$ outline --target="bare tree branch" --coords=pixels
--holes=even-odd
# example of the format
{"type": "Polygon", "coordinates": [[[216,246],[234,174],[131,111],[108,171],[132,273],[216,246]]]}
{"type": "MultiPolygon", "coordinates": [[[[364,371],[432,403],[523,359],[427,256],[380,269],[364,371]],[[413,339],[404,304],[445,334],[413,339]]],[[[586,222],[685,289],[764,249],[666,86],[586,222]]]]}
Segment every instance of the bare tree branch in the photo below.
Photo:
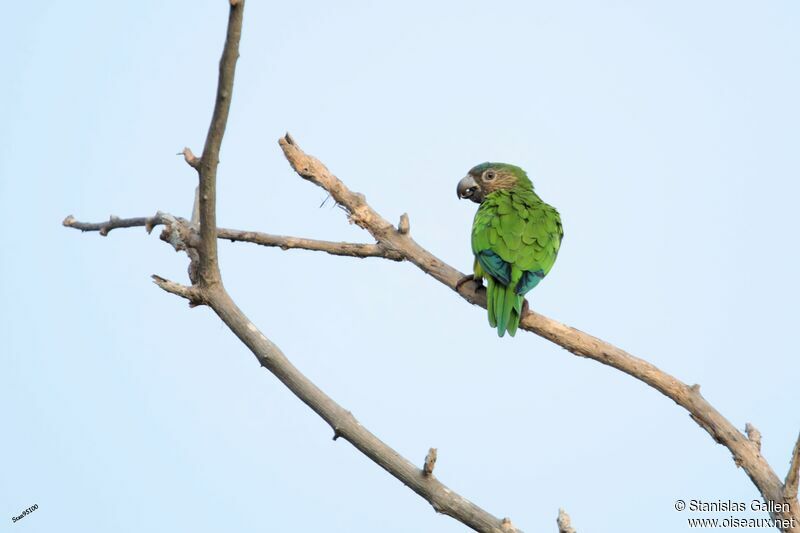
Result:
{"type": "Polygon", "coordinates": [[[85,232],[92,232],[96,231],[103,236],[107,236],[110,231],[114,229],[144,226],[149,234],[156,225],[163,224],[163,220],[158,212],[154,217],[139,217],[123,219],[111,214],[108,221],[96,223],[90,223],[77,221],[72,215],[68,215],[62,222],[64,226],[73,228],[85,232]]]}
{"type": "Polygon", "coordinates": [[[155,284],[165,291],[189,300],[190,304],[197,305],[204,303],[202,299],[203,297],[202,292],[195,287],[187,286],[170,281],[157,275],[152,275],[155,284]]]}
{"type": "Polygon", "coordinates": [[[800,433],[793,449],[792,456],[789,469],[786,476],[784,486],[784,496],[791,505],[798,506],[798,476],[800,476],[800,433]]]}
{"type": "MultiPolygon", "coordinates": [[[[277,247],[283,250],[298,249],[323,252],[333,255],[360,258],[382,258],[400,262],[404,258],[397,252],[385,249],[381,244],[338,242],[310,239],[299,237],[275,235],[261,232],[222,228],[217,228],[217,238],[234,242],[247,242],[267,247],[277,247]]],[[[164,214],[160,212],[151,217],[120,218],[112,215],[108,221],[95,223],[82,222],[78,221],[71,215],[64,219],[63,225],[86,232],[92,232],[96,231],[105,237],[112,229],[145,226],[149,234],[154,227],[165,223],[164,214]]]]}
{"type": "Polygon", "coordinates": [[[563,509],[559,509],[557,520],[557,524],[559,529],[559,533],[576,533],[576,531],[571,524],[571,520],[569,516],[563,509]]]}
{"type": "Polygon", "coordinates": [[[325,252],[332,255],[362,258],[374,257],[383,258],[395,261],[402,261],[402,257],[394,251],[385,249],[382,245],[376,244],[337,242],[310,239],[297,237],[272,235],[260,232],[235,230],[220,228],[218,232],[218,238],[233,241],[248,242],[268,247],[278,247],[283,250],[300,249],[325,252]]]}
{"type": "MultiPolygon", "coordinates": [[[[228,119],[232,96],[236,65],[239,55],[239,44],[241,36],[245,1],[231,1],[226,38],[219,66],[219,76],[215,104],[202,155],[197,167],[200,181],[199,195],[200,235],[198,278],[201,285],[210,286],[221,284],[217,255],[216,220],[216,177],[219,160],[219,154],[228,119]]],[[[190,165],[191,150],[185,149],[184,154],[190,165]]]]}
{"type": "Polygon", "coordinates": [[[350,442],[353,446],[430,503],[436,511],[452,517],[477,531],[488,532],[519,531],[515,529],[503,529],[503,522],[456,493],[431,476],[427,475],[361,425],[352,414],[336,403],[291,364],[279,348],[266,338],[247,318],[224,290],[213,289],[208,292],[208,303],[223,321],[255,355],[261,364],[271,372],[298,397],[330,425],[336,436],[350,442]]]}
{"type": "MultiPolygon", "coordinates": [[[[760,453],[757,445],[750,440],[703,398],[699,385],[688,385],[650,363],[598,338],[534,312],[530,311],[522,317],[520,328],[533,332],[579,356],[589,358],[622,371],[654,388],[687,410],[693,420],[710,434],[715,441],[725,446],[732,454],[735,464],[742,467],[767,501],[784,502],[783,483],[760,453]]],[[[368,204],[363,194],[353,192],[318,160],[302,151],[288,132],[279,142],[285,156],[292,167],[301,177],[323,188],[347,211],[349,220],[368,231],[378,243],[401,254],[403,258],[457,292],[470,303],[486,308],[485,290],[474,283],[459,283],[465,276],[423,248],[408,235],[401,232],[378,213],[368,204]]],[[[800,533],[800,509],[788,502],[791,506],[789,511],[776,510],[770,514],[776,519],[794,518],[792,527],[783,529],[794,533],[800,533]]]]}

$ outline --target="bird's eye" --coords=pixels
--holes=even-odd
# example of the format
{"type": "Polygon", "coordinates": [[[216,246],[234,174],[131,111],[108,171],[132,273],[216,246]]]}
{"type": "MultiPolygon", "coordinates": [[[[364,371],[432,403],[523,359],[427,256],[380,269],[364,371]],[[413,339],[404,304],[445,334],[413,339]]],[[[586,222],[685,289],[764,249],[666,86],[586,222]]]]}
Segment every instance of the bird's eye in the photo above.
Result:
{"type": "Polygon", "coordinates": [[[495,172],[490,170],[484,174],[484,180],[489,181],[493,180],[495,177],[495,172]]]}

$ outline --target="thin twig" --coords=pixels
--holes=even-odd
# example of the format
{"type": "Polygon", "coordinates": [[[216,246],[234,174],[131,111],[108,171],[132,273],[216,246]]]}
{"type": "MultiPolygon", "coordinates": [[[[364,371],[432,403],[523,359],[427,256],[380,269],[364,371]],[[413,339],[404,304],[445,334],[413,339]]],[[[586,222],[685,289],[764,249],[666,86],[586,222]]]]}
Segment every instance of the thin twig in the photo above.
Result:
{"type": "Polygon", "coordinates": [[[395,261],[403,261],[402,255],[392,250],[388,250],[378,244],[336,242],[310,239],[297,237],[273,235],[259,232],[234,230],[219,228],[217,233],[219,238],[229,240],[233,242],[248,242],[269,247],[278,247],[283,250],[300,249],[325,252],[332,255],[362,258],[374,257],[387,259],[395,261]]]}
{"type": "MultiPolygon", "coordinates": [[[[378,244],[340,242],[320,240],[289,236],[283,236],[253,231],[222,228],[217,228],[217,238],[234,242],[246,242],[268,247],[276,247],[283,250],[298,249],[323,252],[333,255],[360,258],[382,258],[394,261],[403,261],[402,255],[395,251],[386,249],[378,244]]],[[[107,221],[94,223],[79,222],[71,214],[63,221],[63,225],[86,232],[98,232],[105,236],[113,229],[145,226],[149,233],[154,227],[165,223],[165,214],[160,212],[152,217],[121,218],[113,216],[107,221]]]]}
{"type": "Polygon", "coordinates": [[[189,300],[190,305],[195,306],[203,303],[203,293],[195,287],[182,285],[166,279],[157,275],[151,275],[152,278],[155,284],[165,291],[189,300]]]}
{"type": "Polygon", "coordinates": [[[187,164],[193,168],[197,169],[199,168],[200,160],[199,158],[195,156],[191,149],[189,147],[185,147],[178,155],[183,155],[184,159],[187,164]]]}
{"type": "Polygon", "coordinates": [[[149,234],[156,225],[163,224],[163,220],[158,213],[153,217],[139,217],[123,219],[111,214],[108,221],[96,223],[90,223],[77,221],[72,215],[67,216],[62,223],[64,226],[73,228],[85,232],[99,232],[100,235],[107,236],[112,229],[145,226],[149,234]]]}

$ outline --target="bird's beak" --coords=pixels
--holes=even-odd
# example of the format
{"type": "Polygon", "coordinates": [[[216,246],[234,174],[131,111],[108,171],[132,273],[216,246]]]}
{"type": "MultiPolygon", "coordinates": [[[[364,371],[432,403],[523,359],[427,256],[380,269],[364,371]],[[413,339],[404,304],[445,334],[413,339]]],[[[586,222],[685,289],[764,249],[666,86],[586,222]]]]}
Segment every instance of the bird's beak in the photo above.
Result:
{"type": "Polygon", "coordinates": [[[457,195],[459,199],[469,199],[480,204],[481,198],[480,190],[476,181],[471,175],[467,175],[458,182],[457,189],[457,195]]]}

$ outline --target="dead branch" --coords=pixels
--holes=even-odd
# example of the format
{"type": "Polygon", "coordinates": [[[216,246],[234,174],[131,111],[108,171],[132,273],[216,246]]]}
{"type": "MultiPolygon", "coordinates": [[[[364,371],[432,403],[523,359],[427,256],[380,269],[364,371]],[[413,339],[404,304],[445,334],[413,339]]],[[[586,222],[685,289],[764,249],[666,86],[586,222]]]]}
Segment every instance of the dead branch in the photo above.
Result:
{"type": "MultiPolygon", "coordinates": [[[[223,228],[217,228],[217,238],[234,242],[246,242],[267,247],[276,247],[283,250],[298,249],[323,252],[333,255],[360,258],[382,258],[394,261],[403,261],[402,256],[397,252],[385,249],[381,244],[339,242],[311,239],[299,237],[277,235],[254,231],[223,228]]],[[[159,212],[152,217],[119,218],[113,215],[107,221],[94,223],[77,221],[72,215],[65,218],[62,225],[86,232],[98,232],[105,237],[111,230],[118,228],[145,227],[149,233],[154,227],[165,224],[164,213],[159,212]]]]}
{"type": "MultiPolygon", "coordinates": [[[[652,364],[598,338],[529,310],[522,318],[520,328],[537,334],[576,355],[594,360],[622,371],[654,388],[688,411],[691,417],[717,442],[729,450],[736,465],[742,467],[766,500],[778,503],[786,502],[783,489],[784,485],[771,467],[761,455],[757,446],[701,396],[699,384],[690,386],[652,364]]],[[[287,161],[301,177],[323,188],[347,211],[349,220],[369,232],[377,242],[389,250],[395,251],[426,273],[457,292],[466,300],[475,305],[486,307],[485,290],[474,283],[457,284],[465,275],[422,248],[408,235],[398,230],[368,204],[364,195],[352,191],[317,159],[303,152],[288,133],[278,141],[287,161]]],[[[770,514],[775,519],[784,519],[794,524],[784,531],[800,533],[800,510],[796,503],[788,502],[791,506],[788,512],[778,510],[770,514]]],[[[776,509],[783,509],[782,505],[775,505],[776,509]]]]}
{"type": "Polygon", "coordinates": [[[111,214],[108,221],[94,223],[82,222],[78,221],[71,215],[67,216],[62,223],[64,226],[73,228],[85,232],[92,232],[96,231],[103,236],[107,236],[111,230],[119,228],[126,228],[144,226],[149,234],[155,226],[163,224],[164,222],[159,213],[153,217],[139,217],[123,219],[111,214]]]}
{"type": "Polygon", "coordinates": [[[477,531],[487,532],[518,531],[517,529],[503,529],[502,521],[456,493],[432,476],[428,475],[379,439],[357,421],[355,417],[323,392],[295,367],[291,363],[277,346],[267,339],[236,305],[224,289],[204,290],[208,304],[257,358],[260,364],[270,371],[299,398],[332,427],[335,437],[346,440],[380,466],[430,503],[436,511],[452,517],[477,531]]]}
{"type": "MultiPolygon", "coordinates": [[[[217,256],[216,219],[216,177],[219,160],[219,154],[227,123],[231,102],[236,65],[239,55],[239,46],[242,28],[244,5],[244,0],[231,3],[225,43],[219,66],[219,74],[215,104],[203,151],[197,166],[199,177],[199,202],[200,238],[198,276],[200,285],[207,287],[222,285],[217,256]]],[[[191,150],[184,150],[187,161],[191,166],[191,150]]]]}
{"type": "Polygon", "coordinates": [[[790,466],[785,479],[784,488],[784,496],[788,502],[796,508],[798,505],[798,478],[800,475],[800,433],[799,435],[793,449],[790,466]]]}

